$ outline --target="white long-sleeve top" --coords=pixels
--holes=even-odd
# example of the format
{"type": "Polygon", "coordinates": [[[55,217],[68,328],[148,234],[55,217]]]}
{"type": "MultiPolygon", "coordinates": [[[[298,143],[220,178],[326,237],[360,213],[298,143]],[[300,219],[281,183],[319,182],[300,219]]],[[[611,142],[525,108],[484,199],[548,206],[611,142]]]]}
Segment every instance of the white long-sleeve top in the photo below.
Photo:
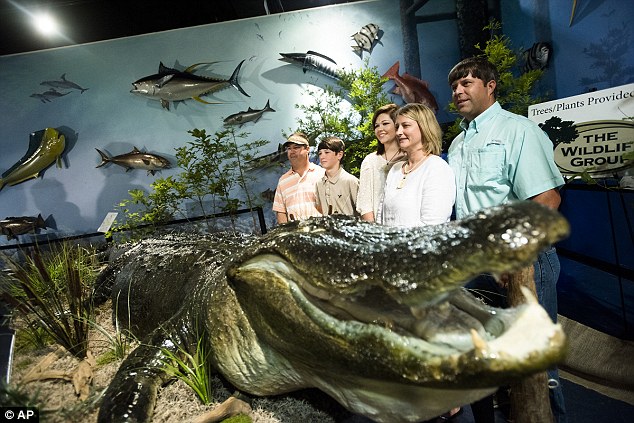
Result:
{"type": "Polygon", "coordinates": [[[410,172],[403,181],[404,175],[402,169],[404,162],[394,165],[387,176],[382,206],[378,216],[377,222],[391,226],[404,226],[408,227],[440,224],[449,221],[456,196],[456,190],[454,173],[445,160],[435,155],[430,155],[420,167],[410,172]]]}
{"type": "Polygon", "coordinates": [[[386,179],[388,172],[395,162],[388,162],[383,156],[376,153],[371,153],[365,157],[361,164],[359,183],[359,189],[357,199],[357,210],[360,216],[373,211],[375,220],[379,211],[386,179]]]}

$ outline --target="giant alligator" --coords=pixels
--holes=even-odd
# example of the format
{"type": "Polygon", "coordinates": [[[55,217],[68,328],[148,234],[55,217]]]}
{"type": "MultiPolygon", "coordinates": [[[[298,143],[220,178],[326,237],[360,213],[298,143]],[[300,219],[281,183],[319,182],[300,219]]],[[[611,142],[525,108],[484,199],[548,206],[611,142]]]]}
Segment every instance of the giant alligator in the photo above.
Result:
{"type": "Polygon", "coordinates": [[[545,369],[563,359],[565,336],[529,294],[527,304],[513,309],[496,309],[486,306],[461,287],[467,280],[482,272],[501,273],[529,265],[541,249],[567,235],[568,223],[557,213],[530,201],[486,210],[466,219],[438,226],[408,229],[386,227],[345,217],[325,217],[284,224],[262,237],[222,234],[198,236],[168,235],[131,244],[103,271],[103,283],[110,286],[119,325],[128,324],[131,331],[144,341],[123,363],[104,396],[98,421],[150,421],[159,385],[166,381],[159,346],[177,351],[174,340],[195,350],[198,339],[203,337],[215,369],[237,388],[253,395],[274,395],[309,387],[321,389],[350,410],[381,422],[411,422],[434,417],[458,405],[468,403],[490,394],[498,386],[545,369]]]}

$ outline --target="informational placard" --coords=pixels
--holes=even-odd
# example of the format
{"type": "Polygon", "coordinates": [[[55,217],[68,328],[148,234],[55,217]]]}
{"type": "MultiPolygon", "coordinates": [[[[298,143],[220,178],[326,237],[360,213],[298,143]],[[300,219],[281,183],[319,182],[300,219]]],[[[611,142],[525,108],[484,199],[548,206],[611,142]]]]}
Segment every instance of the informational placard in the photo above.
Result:
{"type": "Polygon", "coordinates": [[[629,159],[634,151],[634,83],[621,86],[529,106],[528,117],[535,122],[546,132],[553,143],[555,161],[563,175],[570,176],[585,173],[593,177],[610,177],[631,166],[633,162],[629,159]]]}
{"type": "Polygon", "coordinates": [[[103,221],[97,230],[97,232],[105,233],[109,231],[116,218],[118,214],[117,212],[108,212],[103,221]]]}

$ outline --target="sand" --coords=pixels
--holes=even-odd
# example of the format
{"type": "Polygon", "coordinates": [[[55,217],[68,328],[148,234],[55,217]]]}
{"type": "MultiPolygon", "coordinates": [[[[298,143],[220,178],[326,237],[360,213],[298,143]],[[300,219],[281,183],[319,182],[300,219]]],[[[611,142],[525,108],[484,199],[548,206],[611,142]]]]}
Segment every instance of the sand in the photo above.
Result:
{"type": "MultiPolygon", "coordinates": [[[[36,351],[15,351],[10,381],[10,390],[27,394],[31,401],[37,401],[41,421],[56,422],[96,422],[101,398],[122,361],[120,360],[95,366],[81,365],[92,369],[92,379],[87,387],[87,398],[81,400],[76,393],[72,381],[62,377],[24,382],[36,365],[46,358],[51,363],[46,365],[44,371],[54,375],[62,374],[70,377],[78,368],[81,361],[58,346],[50,346],[36,351]]],[[[316,391],[303,391],[298,394],[268,398],[251,398],[252,410],[249,414],[253,421],[259,423],[295,422],[300,423],[326,423],[338,421],[348,413],[326,396],[316,391]]],[[[211,410],[231,396],[233,387],[223,385],[219,378],[214,379],[214,403],[204,406],[192,390],[182,381],[176,379],[160,389],[152,422],[192,422],[199,416],[211,410]]],[[[110,344],[99,330],[91,330],[89,348],[97,362],[108,350],[110,344]]],[[[112,324],[110,302],[99,307],[96,319],[98,325],[112,336],[115,332],[112,324]]],[[[19,332],[19,319],[15,325],[19,332]]],[[[25,405],[16,403],[6,405],[25,405]]]]}

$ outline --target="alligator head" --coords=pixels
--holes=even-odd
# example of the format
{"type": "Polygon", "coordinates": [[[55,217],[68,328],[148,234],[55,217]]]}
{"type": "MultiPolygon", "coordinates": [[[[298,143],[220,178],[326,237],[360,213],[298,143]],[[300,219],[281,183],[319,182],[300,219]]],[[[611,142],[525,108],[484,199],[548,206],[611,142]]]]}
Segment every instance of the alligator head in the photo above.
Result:
{"type": "MultiPolygon", "coordinates": [[[[240,263],[229,269],[229,278],[243,309],[261,340],[298,369],[304,386],[316,386],[328,393],[349,409],[379,421],[417,421],[438,415],[455,406],[471,402],[488,394],[498,386],[549,367],[563,358],[565,338],[559,326],[552,323],[545,312],[529,294],[527,304],[514,309],[495,309],[484,305],[461,287],[473,277],[483,272],[501,273],[530,265],[540,251],[567,234],[569,225],[556,213],[530,201],[485,210],[469,218],[444,225],[410,229],[392,228],[363,223],[346,217],[310,220],[288,224],[268,236],[240,258],[240,263]]],[[[286,381],[275,387],[268,379],[266,386],[251,387],[252,391],[265,394],[287,390],[286,381]]]]}
{"type": "Polygon", "coordinates": [[[486,306],[461,287],[480,272],[502,273],[530,265],[541,250],[566,235],[568,223],[556,212],[532,202],[520,202],[483,211],[464,220],[423,228],[390,228],[347,217],[322,217],[282,225],[261,238],[221,235],[200,237],[172,236],[136,243],[112,263],[105,273],[114,286],[112,296],[120,321],[146,340],[123,364],[107,392],[100,413],[100,421],[127,421],[124,415],[148,420],[161,376],[159,353],[146,345],[166,345],[167,336],[190,334],[193,351],[202,329],[214,367],[237,388],[255,395],[275,395],[308,387],[319,388],[353,411],[380,422],[420,421],[486,396],[501,385],[549,367],[563,359],[565,336],[529,294],[527,303],[514,309],[496,309],[486,306]]]}

